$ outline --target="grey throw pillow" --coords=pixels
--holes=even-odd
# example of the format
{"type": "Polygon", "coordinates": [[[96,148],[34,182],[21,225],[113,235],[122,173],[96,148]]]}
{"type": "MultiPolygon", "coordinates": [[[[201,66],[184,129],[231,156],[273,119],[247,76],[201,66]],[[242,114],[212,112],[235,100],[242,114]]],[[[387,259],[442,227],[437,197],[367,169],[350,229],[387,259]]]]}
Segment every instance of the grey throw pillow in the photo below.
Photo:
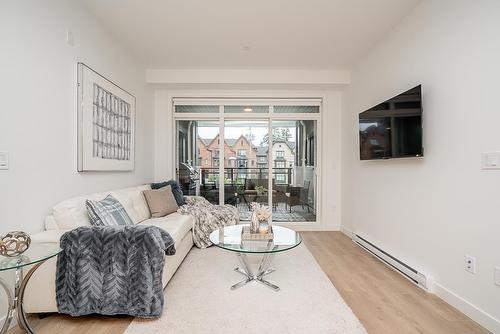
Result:
{"type": "Polygon", "coordinates": [[[95,226],[108,226],[129,225],[133,225],[133,222],[120,202],[110,195],[100,201],[86,200],[86,205],[87,211],[91,224],[95,226]]]}
{"type": "Polygon", "coordinates": [[[158,189],[147,190],[143,191],[146,201],[150,210],[151,215],[153,218],[162,217],[177,211],[178,207],[177,203],[172,192],[170,184],[166,186],[158,189]]]}

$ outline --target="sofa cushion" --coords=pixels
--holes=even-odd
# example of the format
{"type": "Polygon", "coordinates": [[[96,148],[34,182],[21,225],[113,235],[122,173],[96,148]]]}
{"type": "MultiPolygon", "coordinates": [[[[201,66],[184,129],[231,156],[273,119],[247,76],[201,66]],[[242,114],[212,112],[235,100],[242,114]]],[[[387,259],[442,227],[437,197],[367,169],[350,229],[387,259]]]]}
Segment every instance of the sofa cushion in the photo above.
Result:
{"type": "Polygon", "coordinates": [[[171,187],[172,192],[176,200],[178,206],[180,206],[185,205],[185,201],[183,193],[178,182],[174,180],[164,181],[166,182],[156,183],[152,183],[151,185],[151,189],[159,189],[167,186],[170,185],[171,187]]]}
{"type": "Polygon", "coordinates": [[[109,193],[113,196],[122,204],[132,220],[136,224],[140,222],[150,218],[150,212],[142,192],[146,190],[152,189],[149,185],[143,185],[136,187],[128,188],[112,191],[109,193]]]}
{"type": "Polygon", "coordinates": [[[33,243],[59,243],[62,235],[68,231],[65,230],[61,230],[57,229],[55,230],[48,230],[40,232],[33,234],[30,235],[32,244],[33,243]]]}
{"type": "Polygon", "coordinates": [[[180,242],[183,238],[192,228],[194,223],[192,217],[188,215],[182,215],[178,213],[173,213],[164,217],[156,218],[152,218],[144,221],[140,224],[152,225],[163,229],[169,233],[176,243],[180,242]]]}
{"type": "Polygon", "coordinates": [[[150,211],[153,218],[162,217],[177,211],[178,206],[172,193],[170,185],[159,189],[154,189],[142,191],[144,195],[150,211]]]}
{"type": "Polygon", "coordinates": [[[100,201],[86,200],[86,204],[87,210],[91,224],[95,226],[110,226],[129,225],[133,225],[133,222],[120,202],[110,195],[100,201]]]}
{"type": "Polygon", "coordinates": [[[109,194],[109,193],[99,193],[67,199],[57,204],[53,208],[53,216],[59,229],[70,230],[82,226],[90,225],[90,223],[85,204],[86,199],[95,200],[101,200],[109,194]]]}
{"type": "Polygon", "coordinates": [[[56,221],[53,215],[50,215],[45,217],[44,225],[46,231],[54,230],[58,230],[59,229],[56,221]]]}
{"type": "Polygon", "coordinates": [[[81,196],[67,199],[57,204],[53,207],[53,216],[58,228],[68,230],[76,228],[80,226],[85,226],[90,224],[85,203],[86,199],[98,201],[103,199],[110,194],[118,200],[123,206],[134,223],[138,223],[150,217],[149,209],[145,201],[142,191],[150,188],[149,184],[141,186],[111,191],[81,196]]]}

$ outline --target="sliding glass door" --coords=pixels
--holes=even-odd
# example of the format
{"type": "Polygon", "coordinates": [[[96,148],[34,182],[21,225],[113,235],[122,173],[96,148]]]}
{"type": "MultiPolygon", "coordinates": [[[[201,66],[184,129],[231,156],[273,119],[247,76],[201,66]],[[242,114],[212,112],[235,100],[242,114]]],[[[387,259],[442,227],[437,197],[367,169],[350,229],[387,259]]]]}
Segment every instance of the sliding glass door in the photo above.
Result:
{"type": "Polygon", "coordinates": [[[260,103],[243,105],[224,103],[216,105],[184,104],[174,105],[176,124],[176,166],[177,176],[185,195],[196,195],[204,197],[213,204],[224,204],[236,206],[240,213],[240,220],[250,220],[250,203],[255,202],[271,206],[273,222],[316,222],[317,202],[317,136],[319,105],[284,106],[260,103]]]}
{"type": "Polygon", "coordinates": [[[315,146],[316,136],[316,120],[273,120],[272,125],[272,155],[273,177],[273,221],[282,222],[316,221],[316,171],[315,164],[316,150],[315,146]]]}
{"type": "Polygon", "coordinates": [[[219,134],[219,120],[209,120],[205,121],[197,120],[179,120],[176,122],[177,162],[176,170],[178,180],[185,196],[203,196],[212,203],[219,204],[219,175],[218,171],[219,163],[218,148],[219,134]]]}
{"type": "Polygon", "coordinates": [[[224,192],[234,194],[234,200],[231,204],[237,206],[240,212],[240,220],[250,220],[250,203],[255,202],[266,205],[269,205],[269,190],[268,147],[266,140],[269,129],[269,120],[262,120],[253,119],[251,120],[227,120],[224,124],[224,131],[225,141],[224,145],[225,163],[224,173],[225,177],[225,185],[224,192]]]}

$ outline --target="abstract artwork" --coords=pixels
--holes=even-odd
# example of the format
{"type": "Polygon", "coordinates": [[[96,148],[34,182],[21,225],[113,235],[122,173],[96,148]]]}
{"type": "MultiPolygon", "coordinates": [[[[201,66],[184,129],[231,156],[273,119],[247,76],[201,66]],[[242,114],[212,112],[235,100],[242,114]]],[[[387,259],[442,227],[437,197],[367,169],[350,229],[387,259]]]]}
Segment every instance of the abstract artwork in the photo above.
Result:
{"type": "Polygon", "coordinates": [[[79,62],[78,67],[78,171],[121,171],[134,169],[135,97],[84,64],[79,62]]]}
{"type": "Polygon", "coordinates": [[[93,96],[94,100],[93,107],[93,156],[104,159],[125,160],[130,160],[131,125],[130,104],[94,83],[94,89],[93,96]]]}

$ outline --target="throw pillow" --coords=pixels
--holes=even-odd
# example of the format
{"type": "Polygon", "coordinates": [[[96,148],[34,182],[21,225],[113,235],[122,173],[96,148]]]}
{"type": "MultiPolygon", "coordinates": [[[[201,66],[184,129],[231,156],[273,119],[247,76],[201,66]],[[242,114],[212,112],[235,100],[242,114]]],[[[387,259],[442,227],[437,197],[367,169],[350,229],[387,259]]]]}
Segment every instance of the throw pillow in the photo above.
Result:
{"type": "Polygon", "coordinates": [[[170,180],[165,182],[157,183],[152,183],[151,186],[152,189],[160,189],[169,185],[171,186],[172,192],[174,196],[178,206],[180,206],[185,205],[185,201],[182,190],[178,182],[174,180],[170,180]]]}
{"type": "Polygon", "coordinates": [[[86,205],[87,211],[91,224],[95,226],[108,226],[129,225],[133,225],[133,222],[120,202],[110,195],[100,201],[86,200],[86,205]]]}
{"type": "Polygon", "coordinates": [[[177,203],[172,192],[171,186],[169,185],[159,189],[145,190],[143,193],[153,218],[162,217],[177,211],[178,207],[177,203]]]}

